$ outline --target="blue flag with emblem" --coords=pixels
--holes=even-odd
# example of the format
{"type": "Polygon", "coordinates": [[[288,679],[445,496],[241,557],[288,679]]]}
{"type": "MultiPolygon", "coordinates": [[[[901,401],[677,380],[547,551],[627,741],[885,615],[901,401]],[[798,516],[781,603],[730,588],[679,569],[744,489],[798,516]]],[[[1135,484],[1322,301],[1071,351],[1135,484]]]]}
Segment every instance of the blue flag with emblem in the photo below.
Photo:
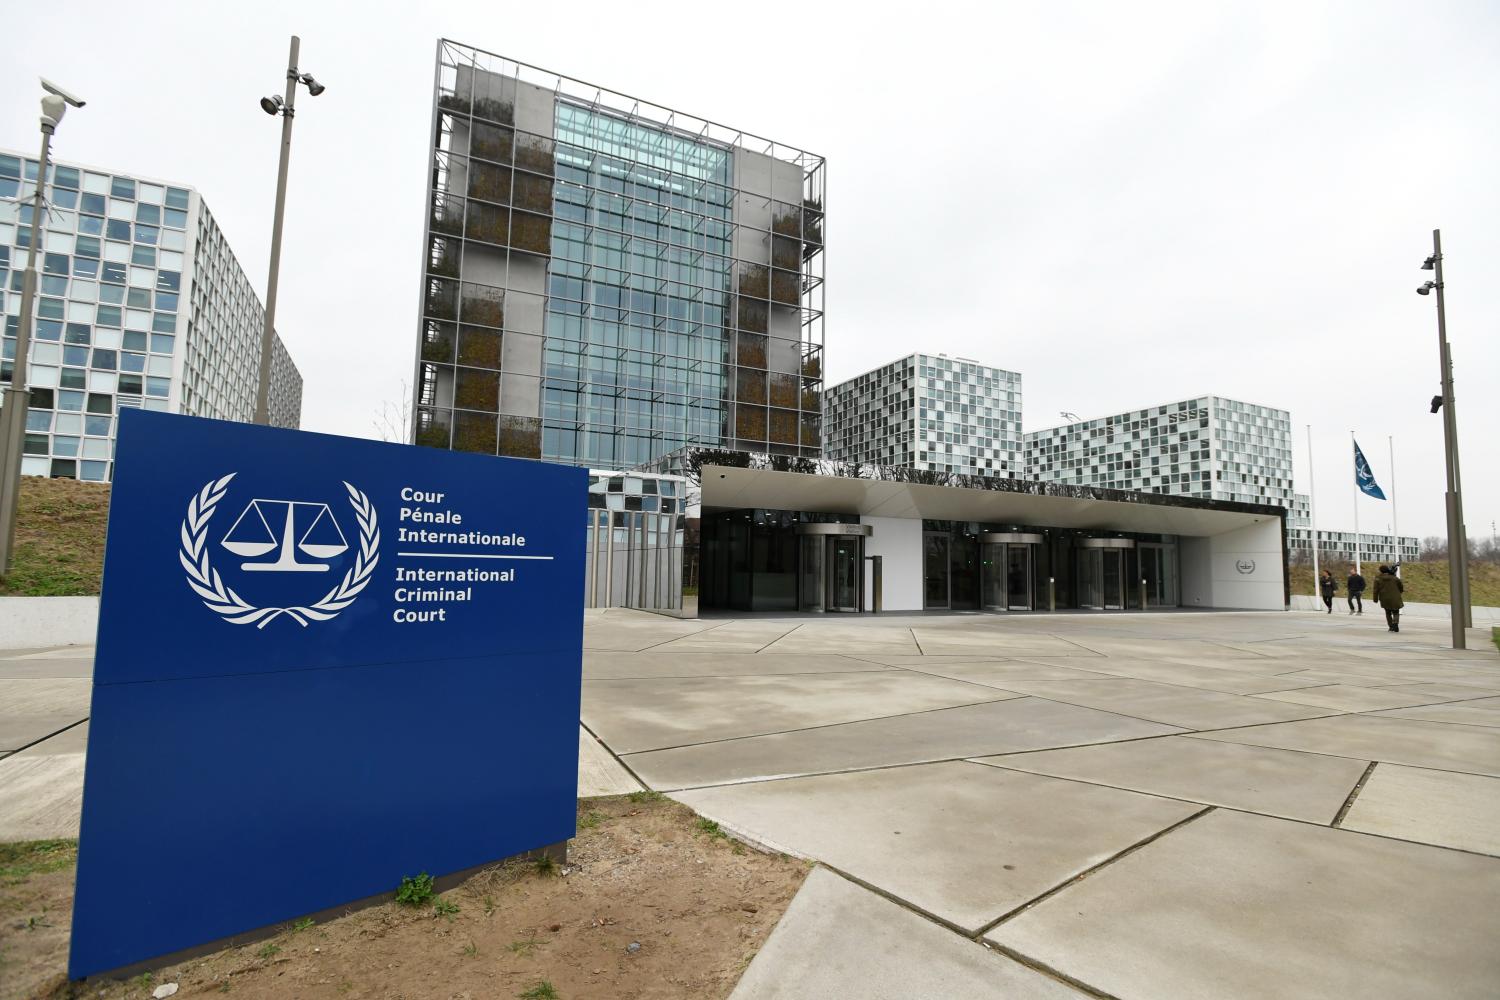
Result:
{"type": "Polygon", "coordinates": [[[1356,483],[1358,487],[1363,493],[1376,499],[1385,500],[1386,496],[1376,482],[1371,469],[1356,441],[1354,447],[1354,456],[1356,483]]]}

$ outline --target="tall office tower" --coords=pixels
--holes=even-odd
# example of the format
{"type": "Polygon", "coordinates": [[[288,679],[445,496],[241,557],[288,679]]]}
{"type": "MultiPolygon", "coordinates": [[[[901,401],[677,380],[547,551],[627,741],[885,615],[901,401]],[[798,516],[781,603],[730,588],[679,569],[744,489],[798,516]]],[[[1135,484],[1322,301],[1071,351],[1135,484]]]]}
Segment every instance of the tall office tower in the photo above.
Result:
{"type": "Polygon", "coordinates": [[[1292,509],[1293,497],[1290,415],[1287,411],[1213,396],[1194,398],[1024,434],[1026,474],[1033,480],[1275,505],[1292,509]]]}
{"type": "Polygon", "coordinates": [[[414,441],[436,447],[612,468],[636,466],[688,445],[807,456],[819,455],[823,333],[824,161],[820,156],[443,39],[437,49],[420,328],[414,382],[414,441]]]}
{"type": "Polygon", "coordinates": [[[915,353],[829,388],[825,398],[824,456],[845,461],[899,466],[921,470],[1007,478],[1021,475],[1021,374],[963,359],[915,353]]]}
{"type": "MultiPolygon", "coordinates": [[[[134,407],[239,421],[253,420],[265,310],[199,193],[191,187],[53,161],[44,194],[49,209],[38,227],[32,208],[39,163],[22,153],[0,150],[0,295],[5,321],[0,377],[8,382],[14,365],[23,276],[31,241],[40,228],[35,324],[28,359],[29,409],[22,461],[22,474],[110,481],[117,419],[121,409],[134,407]]],[[[278,337],[274,346],[269,418],[274,426],[297,427],[300,417],[302,379],[278,337]]]]}

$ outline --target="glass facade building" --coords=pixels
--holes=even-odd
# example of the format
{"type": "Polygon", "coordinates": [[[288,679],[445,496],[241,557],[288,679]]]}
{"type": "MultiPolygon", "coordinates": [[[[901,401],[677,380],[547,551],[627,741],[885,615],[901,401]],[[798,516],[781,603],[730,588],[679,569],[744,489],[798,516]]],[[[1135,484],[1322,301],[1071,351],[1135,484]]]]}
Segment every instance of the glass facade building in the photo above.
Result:
{"type": "MultiPolygon", "coordinates": [[[[0,150],[0,308],[5,318],[0,376],[9,381],[14,365],[24,272],[32,239],[39,239],[35,325],[28,358],[29,409],[22,461],[22,474],[110,481],[116,423],[120,410],[134,407],[241,421],[253,419],[264,310],[200,195],[193,188],[54,161],[46,181],[47,218],[37,227],[32,204],[39,164],[21,153],[0,150]]],[[[270,411],[274,426],[297,427],[300,416],[302,379],[278,338],[273,359],[270,411]]]]}
{"type": "Polygon", "coordinates": [[[983,476],[1018,477],[1021,470],[1021,374],[963,359],[916,353],[829,388],[825,399],[824,456],[845,461],[900,466],[920,470],[983,476]]]}
{"type": "Polygon", "coordinates": [[[437,51],[420,329],[414,383],[413,440],[431,446],[608,468],[633,467],[688,446],[735,447],[794,456],[817,456],[821,445],[824,164],[822,157],[442,39],[437,51]]]}

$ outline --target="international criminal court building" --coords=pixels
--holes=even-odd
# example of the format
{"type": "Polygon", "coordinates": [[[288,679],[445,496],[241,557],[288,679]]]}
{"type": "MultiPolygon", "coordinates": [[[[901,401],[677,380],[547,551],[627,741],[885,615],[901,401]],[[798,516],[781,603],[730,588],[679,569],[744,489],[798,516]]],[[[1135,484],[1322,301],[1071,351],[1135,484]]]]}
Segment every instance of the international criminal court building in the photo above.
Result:
{"type": "Polygon", "coordinates": [[[1138,610],[1152,607],[1283,608],[1287,602],[1283,508],[1261,501],[1219,500],[1026,478],[1018,374],[919,354],[863,376],[867,385],[824,393],[824,257],[828,236],[825,162],[815,153],[443,39],[437,45],[412,431],[416,444],[590,467],[586,603],[674,613],[771,612],[1138,610]],[[866,388],[897,409],[881,422],[861,398],[866,388]]]}

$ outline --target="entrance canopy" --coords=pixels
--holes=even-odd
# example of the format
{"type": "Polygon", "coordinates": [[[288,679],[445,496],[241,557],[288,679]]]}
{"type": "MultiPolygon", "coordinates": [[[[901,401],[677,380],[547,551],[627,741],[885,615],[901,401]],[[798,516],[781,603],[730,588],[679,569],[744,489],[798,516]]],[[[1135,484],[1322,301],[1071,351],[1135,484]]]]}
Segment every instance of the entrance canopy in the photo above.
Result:
{"type": "Polygon", "coordinates": [[[927,483],[704,464],[700,467],[701,503],[704,510],[757,508],[881,517],[1034,525],[1068,529],[1153,533],[1200,537],[1216,535],[1283,517],[1278,507],[1154,494],[962,476],[947,477],[953,483],[927,483]]]}

